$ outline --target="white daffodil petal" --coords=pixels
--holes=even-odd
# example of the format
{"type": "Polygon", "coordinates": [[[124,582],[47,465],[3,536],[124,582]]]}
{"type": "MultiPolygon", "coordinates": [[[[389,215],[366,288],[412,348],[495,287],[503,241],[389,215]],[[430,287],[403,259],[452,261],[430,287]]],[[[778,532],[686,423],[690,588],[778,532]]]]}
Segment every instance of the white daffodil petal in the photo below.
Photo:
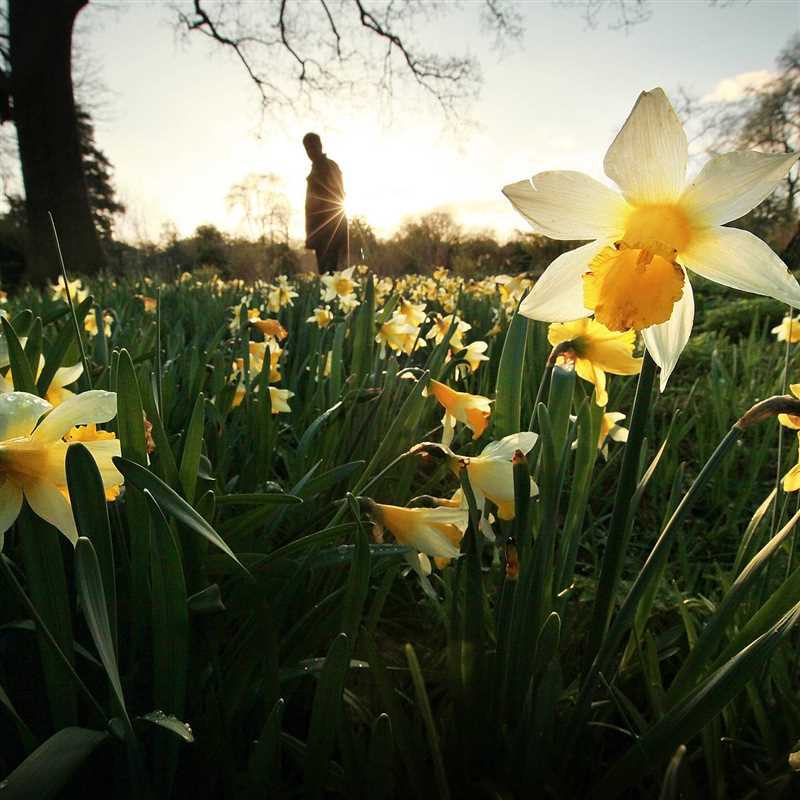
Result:
{"type": "Polygon", "coordinates": [[[91,390],[72,397],[55,408],[42,422],[33,433],[34,440],[41,441],[56,441],[60,439],[74,426],[92,423],[102,423],[110,421],[117,414],[117,397],[115,393],[98,390],[91,390]]]}
{"type": "Polygon", "coordinates": [[[51,404],[35,395],[23,392],[11,392],[0,395],[0,441],[16,437],[29,435],[41,416],[52,409],[51,404]]]}
{"type": "Polygon", "coordinates": [[[63,387],[68,386],[76,381],[83,373],[83,365],[79,363],[69,367],[62,367],[57,370],[51,384],[52,387],[63,387]]]}
{"type": "Polygon", "coordinates": [[[121,455],[121,445],[118,439],[112,440],[102,440],[86,442],[82,442],[83,446],[87,448],[93,457],[100,473],[104,488],[108,488],[120,485],[124,482],[124,478],[114,465],[112,459],[121,455]]]}
{"type": "Polygon", "coordinates": [[[54,526],[70,540],[74,546],[77,542],[78,535],[71,507],[64,496],[55,485],[42,481],[32,481],[24,485],[24,491],[25,497],[34,513],[54,526]]]}
{"type": "Polygon", "coordinates": [[[637,205],[672,202],[679,198],[684,187],[686,169],[688,157],[688,141],[682,126],[664,91],[660,87],[647,92],[642,92],[624,125],[612,143],[604,159],[604,168],[606,175],[616,182],[628,202],[637,205]]]}
{"type": "Polygon", "coordinates": [[[528,453],[534,446],[538,438],[538,434],[531,432],[521,432],[507,436],[500,440],[491,442],[485,447],[481,453],[481,457],[490,457],[511,460],[516,450],[520,450],[524,453],[528,453]]]}
{"type": "Polygon", "coordinates": [[[549,322],[566,322],[589,316],[593,312],[584,306],[582,276],[588,269],[590,262],[599,251],[610,243],[606,240],[598,240],[563,254],[554,260],[536,282],[532,290],[521,304],[519,310],[522,315],[532,319],[549,322]]]}
{"type": "Polygon", "coordinates": [[[19,514],[22,502],[22,492],[17,485],[7,480],[0,485],[0,550],[2,550],[3,534],[12,526],[19,514]]]}
{"type": "Polygon", "coordinates": [[[748,150],[720,155],[707,162],[701,171],[684,192],[679,204],[693,217],[702,220],[704,225],[720,225],[740,218],[762,202],[775,188],[797,161],[800,154],[769,154],[748,150]]]}
{"type": "Polygon", "coordinates": [[[592,239],[613,239],[621,237],[629,206],[619,194],[583,173],[575,171],[550,171],[537,174],[533,178],[505,186],[502,190],[514,207],[532,226],[536,231],[552,238],[571,240],[592,239]]]}
{"type": "Polygon", "coordinates": [[[683,295],[673,308],[672,316],[667,322],[644,329],[642,333],[646,347],[653,359],[660,368],[660,390],[663,391],[669,378],[677,363],[679,357],[686,345],[691,333],[694,317],[694,304],[693,291],[687,275],[684,284],[683,295]]]}
{"type": "Polygon", "coordinates": [[[712,281],[738,290],[771,297],[800,309],[800,286],[781,259],[761,240],[748,231],[733,228],[717,227],[701,230],[694,236],[686,249],[680,253],[678,259],[684,267],[712,281]]]}

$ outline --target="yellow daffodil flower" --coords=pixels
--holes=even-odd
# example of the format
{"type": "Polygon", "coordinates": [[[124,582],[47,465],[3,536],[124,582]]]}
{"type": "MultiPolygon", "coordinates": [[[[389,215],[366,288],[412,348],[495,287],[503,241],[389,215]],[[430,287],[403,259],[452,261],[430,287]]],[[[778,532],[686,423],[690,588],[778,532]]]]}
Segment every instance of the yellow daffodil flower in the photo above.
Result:
{"type": "Polygon", "coordinates": [[[791,345],[800,341],[800,318],[794,318],[790,315],[786,315],[783,319],[781,323],[771,329],[771,333],[776,335],[777,342],[781,342],[788,341],[791,345]]]}
{"type": "MultiPolygon", "coordinates": [[[[92,337],[97,336],[99,331],[97,323],[97,317],[95,311],[91,311],[84,317],[84,330],[92,337]]],[[[112,324],[115,318],[110,313],[106,312],[103,314],[104,334],[105,338],[110,338],[112,331],[112,324]]]]}
{"type": "Polygon", "coordinates": [[[619,442],[627,442],[629,430],[617,424],[627,416],[619,412],[604,412],[601,422],[600,432],[598,438],[598,448],[604,457],[608,459],[608,447],[607,438],[619,442]]]}
{"type": "MultiPolygon", "coordinates": [[[[782,478],[782,486],[785,492],[794,492],[800,490],[800,454],[798,463],[790,469],[788,473],[782,478]]],[[[798,432],[798,445],[800,448],[800,432],[798,432]]]]}
{"type": "Polygon", "coordinates": [[[598,406],[607,406],[606,373],[621,375],[639,374],[643,360],[632,356],[636,341],[636,331],[612,332],[596,320],[583,318],[572,322],[550,324],[547,337],[551,345],[559,347],[560,353],[558,359],[559,363],[574,363],[578,375],[595,386],[595,400],[598,406]]]}
{"type": "Polygon", "coordinates": [[[367,498],[361,499],[372,519],[380,528],[389,530],[398,542],[408,546],[428,556],[450,559],[460,557],[459,544],[468,524],[468,513],[466,509],[442,507],[430,508],[408,508],[377,503],[367,498]]]}
{"type": "Polygon", "coordinates": [[[314,323],[320,328],[324,328],[328,326],[333,319],[333,315],[328,306],[316,307],[314,310],[313,315],[306,319],[307,322],[314,323]]]}
{"type": "Polygon", "coordinates": [[[290,285],[287,277],[282,275],[277,278],[276,284],[268,294],[267,308],[272,313],[278,313],[284,306],[293,306],[293,299],[299,296],[290,285]]]}
{"type": "Polygon", "coordinates": [[[78,304],[82,303],[88,296],[88,290],[83,289],[82,282],[78,279],[69,282],[66,285],[62,274],[58,279],[55,285],[50,285],[51,297],[55,300],[67,300],[67,287],[71,296],[73,303],[78,304]]]}
{"type": "MultiPolygon", "coordinates": [[[[63,438],[77,425],[108,422],[117,414],[117,394],[96,390],[77,395],[54,408],[45,400],[24,392],[16,392],[0,395],[0,548],[3,534],[11,527],[19,514],[24,496],[34,513],[47,521],[68,537],[73,544],[77,541],[77,530],[70,505],[62,491],[66,485],[65,459],[68,444],[63,438]]],[[[106,490],[122,484],[123,478],[113,465],[112,458],[121,454],[118,440],[87,441],[86,446],[96,461],[106,490]]]]}
{"type": "MultiPolygon", "coordinates": [[[[781,425],[791,429],[800,431],[800,416],[787,414],[779,414],[778,419],[781,425]]],[[[800,399],[800,384],[791,384],[789,388],[791,392],[796,398],[800,399]]]]}
{"type": "Polygon", "coordinates": [[[359,285],[357,281],[353,279],[353,273],[356,267],[350,267],[346,269],[322,276],[321,281],[324,287],[324,293],[322,298],[324,302],[330,302],[338,297],[341,299],[354,295],[355,290],[359,285]]]}
{"type": "Polygon", "coordinates": [[[438,345],[446,338],[455,320],[455,326],[449,341],[449,346],[452,351],[460,350],[464,348],[462,337],[466,333],[471,330],[472,326],[453,315],[445,316],[437,315],[432,327],[425,338],[434,339],[434,343],[438,345]]]}
{"type": "Polygon", "coordinates": [[[279,341],[284,340],[289,334],[279,321],[275,319],[259,319],[251,320],[250,324],[267,337],[279,341]]]}
{"type": "Polygon", "coordinates": [[[404,315],[396,313],[389,320],[381,325],[374,340],[381,345],[381,358],[385,357],[387,347],[398,353],[409,352],[414,345],[415,340],[419,342],[418,328],[408,322],[404,315]]]}
{"type": "MultiPolygon", "coordinates": [[[[110,431],[98,430],[95,422],[90,424],[74,427],[63,437],[65,442],[68,444],[79,442],[85,444],[89,442],[99,442],[104,441],[109,442],[116,441],[116,434],[110,431]]],[[[113,501],[120,495],[121,485],[111,485],[105,488],[105,493],[107,501],[113,501]]],[[[148,441],[148,453],[155,449],[149,430],[146,429],[146,438],[148,441]]],[[[62,492],[68,499],[68,493],[65,486],[62,492]]],[[[150,429],[152,429],[152,423],[146,422],[150,429]]]]}
{"type": "Polygon", "coordinates": [[[289,399],[295,395],[289,390],[269,386],[271,409],[271,414],[286,413],[291,413],[291,409],[288,403],[289,399]]]}
{"type": "Polygon", "coordinates": [[[745,230],[722,226],[753,209],[775,188],[797,161],[798,154],[767,154],[754,151],[731,152],[711,159],[692,182],[686,183],[688,148],[687,137],[664,91],[659,88],[642,93],[604,158],[605,173],[620,187],[621,195],[581,172],[546,172],[503,188],[504,193],[537,232],[559,239],[590,239],[594,241],[558,257],[547,269],[520,307],[522,315],[549,322],[564,322],[591,315],[611,330],[642,329],[646,348],[661,369],[660,382],[663,389],[691,333],[695,305],[687,270],[728,287],[771,297],[800,308],[800,286],[781,260],[761,240],[745,230]]]}
{"type": "Polygon", "coordinates": [[[486,429],[491,412],[491,400],[483,396],[457,391],[438,381],[430,380],[426,391],[433,395],[445,411],[442,421],[443,428],[442,443],[448,446],[452,441],[454,434],[456,422],[460,422],[466,425],[473,433],[473,438],[479,438],[486,429]]]}
{"type": "Polygon", "coordinates": [[[458,365],[456,369],[456,374],[458,378],[464,377],[468,373],[472,373],[476,372],[482,362],[489,361],[489,357],[484,353],[488,348],[488,343],[484,341],[474,341],[468,345],[461,351],[457,354],[462,358],[466,360],[467,365],[458,365]]]}
{"type": "MultiPolygon", "coordinates": [[[[526,454],[533,448],[538,438],[537,434],[530,432],[520,432],[490,443],[484,449],[479,456],[467,457],[456,454],[446,446],[428,442],[422,443],[411,448],[410,453],[437,458],[446,458],[448,466],[454,474],[458,475],[462,469],[466,469],[477,507],[484,517],[486,499],[491,501],[498,507],[498,516],[503,520],[513,519],[515,515],[515,504],[512,460],[515,452],[519,450],[526,454]]],[[[530,485],[530,496],[538,495],[538,488],[532,479],[530,485]]],[[[492,539],[490,528],[482,520],[481,529],[492,539]]],[[[465,503],[458,492],[454,497],[465,503]]]]}
{"type": "Polygon", "coordinates": [[[155,313],[157,309],[157,299],[140,294],[135,296],[142,301],[145,313],[155,313]]]}
{"type": "Polygon", "coordinates": [[[418,327],[424,322],[427,317],[425,304],[415,304],[407,299],[401,299],[397,308],[397,313],[405,317],[409,324],[418,327]]]}

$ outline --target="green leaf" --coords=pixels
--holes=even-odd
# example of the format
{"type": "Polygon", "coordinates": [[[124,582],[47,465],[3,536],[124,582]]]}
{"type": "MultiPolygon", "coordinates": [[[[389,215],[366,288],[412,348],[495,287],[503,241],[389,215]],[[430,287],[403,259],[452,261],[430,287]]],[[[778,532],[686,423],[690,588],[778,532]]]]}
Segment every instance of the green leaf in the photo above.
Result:
{"type": "Polygon", "coordinates": [[[3,800],[49,800],[57,795],[97,747],[109,738],[108,733],[76,727],[68,727],[59,731],[37,748],[0,784],[3,800]]]}
{"type": "Polygon", "coordinates": [[[390,718],[386,713],[381,713],[372,726],[372,734],[370,740],[364,785],[368,787],[370,800],[386,800],[394,796],[392,776],[394,756],[393,749],[393,736],[390,718]]]}
{"type": "Polygon", "coordinates": [[[285,703],[284,699],[279,699],[275,704],[265,722],[257,741],[250,760],[248,772],[248,783],[245,795],[245,800],[261,800],[266,796],[271,796],[279,791],[281,772],[281,727],[285,703]]]}
{"type": "Polygon", "coordinates": [[[0,321],[7,345],[9,361],[14,384],[14,390],[36,394],[37,390],[33,370],[23,349],[15,331],[10,322],[4,316],[0,321]]]}
{"type": "Polygon", "coordinates": [[[314,697],[309,728],[304,769],[304,796],[310,800],[316,800],[322,796],[329,768],[329,761],[333,751],[339,721],[342,710],[342,698],[344,683],[350,663],[350,643],[346,634],[341,633],[334,640],[329,650],[314,697]]]}
{"type": "Polygon", "coordinates": [[[351,366],[351,375],[356,387],[360,385],[370,370],[373,361],[375,306],[374,281],[371,273],[367,281],[363,298],[353,316],[352,326],[353,346],[351,366]]]}
{"type": "Polygon", "coordinates": [[[355,547],[347,580],[345,595],[343,599],[341,629],[346,634],[353,647],[357,638],[369,586],[370,570],[370,548],[366,533],[360,519],[357,503],[351,494],[348,499],[357,521],[357,527],[355,533],[355,547]]]}
{"type": "Polygon", "coordinates": [[[98,561],[107,604],[107,612],[115,653],[117,650],[116,595],[116,583],[113,546],[106,498],[101,477],[96,462],[87,448],[82,443],[76,443],[69,446],[65,461],[67,480],[71,504],[79,535],[91,539],[98,561]]]}
{"type": "MultiPolygon", "coordinates": [[[[154,550],[150,574],[152,605],[151,629],[152,637],[153,701],[159,710],[165,709],[170,715],[184,716],[189,656],[189,617],[186,596],[186,587],[180,549],[170,526],[150,493],[146,491],[152,523],[151,539],[154,550]]],[[[159,792],[164,797],[170,797],[178,755],[174,740],[165,741],[157,739],[154,746],[154,771],[159,792]]]]}
{"type": "Polygon", "coordinates": [[[680,745],[693,737],[721,712],[725,707],[748,683],[759,675],[780,642],[800,618],[800,604],[797,604],[775,625],[704,680],[695,691],[665,714],[611,769],[592,794],[592,798],[611,800],[656,767],[680,745]]]}
{"type": "Polygon", "coordinates": [[[191,727],[186,723],[174,716],[166,714],[160,710],[156,710],[140,716],[135,719],[141,721],[157,726],[170,732],[186,743],[194,743],[194,738],[191,727]]]}
{"type": "Polygon", "coordinates": [[[148,490],[160,507],[188,528],[206,539],[224,553],[246,572],[248,572],[227,544],[207,521],[166,484],[146,468],[123,457],[114,457],[112,461],[128,482],[143,491],[148,490]]]}
{"type": "Polygon", "coordinates": [[[188,426],[185,433],[185,440],[180,467],[180,482],[183,490],[183,494],[189,504],[193,505],[202,448],[205,415],[204,411],[205,401],[202,391],[197,397],[188,426]]]}
{"type": "Polygon", "coordinates": [[[76,582],[86,622],[99,656],[110,682],[120,710],[129,725],[124,695],[117,663],[114,641],[108,616],[107,603],[98,560],[91,540],[85,537],[79,537],[75,550],[76,582]]]}
{"type": "MultiPolygon", "coordinates": [[[[31,511],[25,502],[17,523],[28,589],[31,599],[44,624],[51,633],[68,664],[74,665],[72,617],[62,554],[62,534],[31,511]]],[[[37,638],[44,674],[45,690],[48,696],[52,724],[56,728],[67,727],[77,722],[77,699],[73,677],[42,631],[37,629],[37,638]]]]}
{"type": "Polygon", "coordinates": [[[528,319],[516,312],[509,326],[499,363],[495,392],[496,398],[492,415],[494,438],[499,439],[521,430],[521,408],[522,388],[528,325],[528,319]]]}

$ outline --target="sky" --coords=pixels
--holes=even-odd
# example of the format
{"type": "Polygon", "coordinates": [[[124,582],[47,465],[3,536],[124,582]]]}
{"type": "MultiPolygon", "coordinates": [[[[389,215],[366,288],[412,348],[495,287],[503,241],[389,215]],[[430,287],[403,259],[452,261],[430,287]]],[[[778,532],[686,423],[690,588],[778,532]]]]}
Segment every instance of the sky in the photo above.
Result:
{"type": "Polygon", "coordinates": [[[93,0],[79,16],[74,48],[81,68],[102,83],[95,109],[96,141],[115,166],[115,184],[129,211],[118,233],[132,241],[157,241],[166,222],[187,236],[200,224],[211,223],[230,233],[246,233],[241,213],[225,203],[230,188],[253,173],[274,175],[292,210],[290,232],[296,240],[303,237],[303,207],[308,161],[300,142],[305,131],[319,131],[327,154],[339,163],[344,176],[349,215],[362,215],[381,235],[390,235],[404,219],[435,210],[449,211],[467,230],[490,230],[503,239],[526,225],[501,194],[501,186],[549,169],[578,169],[608,183],[601,170],[604,153],[641,91],[661,85],[670,95],[681,87],[707,102],[736,99],[743,87],[767,80],[780,50],[800,27],[800,3],[795,0],[754,0],[712,5],[702,0],[652,0],[650,18],[626,32],[610,28],[614,14],[602,15],[594,29],[586,24],[581,3],[534,0],[517,3],[525,27],[521,41],[497,49],[480,28],[477,0],[469,0],[445,19],[431,21],[417,32],[418,41],[437,52],[477,57],[484,77],[478,100],[462,109],[469,124],[448,124],[436,107],[419,96],[402,92],[393,105],[363,97],[358,101],[318,98],[313,109],[261,114],[259,94],[232,53],[198,35],[179,36],[171,3],[142,0],[93,0]]]}

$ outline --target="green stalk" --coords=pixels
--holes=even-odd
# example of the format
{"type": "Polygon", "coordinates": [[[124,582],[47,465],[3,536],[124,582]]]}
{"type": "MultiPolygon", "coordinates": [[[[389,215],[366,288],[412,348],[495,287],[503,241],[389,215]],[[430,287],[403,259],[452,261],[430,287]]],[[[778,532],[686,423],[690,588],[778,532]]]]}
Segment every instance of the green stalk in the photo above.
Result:
{"type": "Polygon", "coordinates": [[[710,457],[686,493],[659,537],[644,565],[636,578],[612,624],[602,640],[601,645],[584,679],[567,736],[565,748],[568,752],[586,722],[597,677],[606,672],[626,633],[634,622],[641,603],[653,579],[658,576],[669,555],[673,539],[684,522],[698,495],[718,468],[723,458],[742,436],[744,429],[737,422],[727,433],[710,457]]]}
{"type": "Polygon", "coordinates": [[[636,489],[641,452],[650,405],[656,369],[656,364],[646,350],[638,383],[632,412],[628,439],[623,458],[601,570],[584,659],[584,664],[589,664],[599,650],[607,630],[612,609],[617,592],[631,530],[627,523],[630,502],[636,489]]]}
{"type": "MultiPolygon", "coordinates": [[[[83,374],[90,390],[93,388],[91,375],[82,337],[81,328],[76,313],[74,304],[69,287],[69,282],[66,268],[55,223],[51,212],[47,211],[50,220],[60,262],[61,269],[65,284],[65,291],[73,322],[76,338],[78,344],[81,357],[81,362],[83,366],[83,374]]],[[[102,335],[102,323],[100,329],[97,335],[102,335]]]]}

